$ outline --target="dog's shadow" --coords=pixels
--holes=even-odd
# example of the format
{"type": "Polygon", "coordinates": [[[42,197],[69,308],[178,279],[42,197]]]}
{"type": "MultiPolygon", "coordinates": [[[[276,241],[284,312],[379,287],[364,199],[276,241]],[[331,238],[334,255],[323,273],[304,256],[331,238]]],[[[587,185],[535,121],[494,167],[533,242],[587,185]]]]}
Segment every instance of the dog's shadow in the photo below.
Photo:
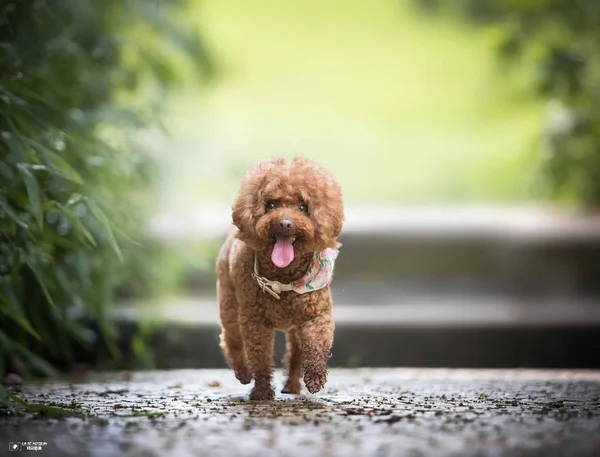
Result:
{"type": "Polygon", "coordinates": [[[262,401],[249,400],[247,396],[233,396],[224,398],[223,402],[227,407],[236,409],[250,417],[273,418],[283,417],[310,416],[321,411],[328,407],[327,403],[321,400],[302,396],[297,396],[284,394],[277,396],[274,400],[262,401]]]}

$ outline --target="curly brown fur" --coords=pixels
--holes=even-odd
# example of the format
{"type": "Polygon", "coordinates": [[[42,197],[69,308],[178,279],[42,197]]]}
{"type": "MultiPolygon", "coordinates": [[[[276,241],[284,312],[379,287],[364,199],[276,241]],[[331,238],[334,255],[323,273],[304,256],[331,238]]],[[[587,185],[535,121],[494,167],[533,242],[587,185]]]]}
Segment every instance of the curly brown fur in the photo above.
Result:
{"type": "Polygon", "coordinates": [[[297,157],[288,162],[280,158],[266,160],[253,167],[246,173],[233,206],[232,217],[235,226],[222,247],[217,261],[218,293],[222,331],[221,346],[228,363],[241,383],[246,385],[254,378],[254,386],[250,395],[251,400],[270,400],[275,395],[272,388],[274,333],[277,329],[287,333],[287,347],[285,361],[288,377],[282,392],[300,394],[300,381],[302,377],[309,392],[314,393],[322,389],[327,379],[327,362],[333,342],[334,324],[331,314],[332,301],[329,287],[308,293],[282,292],[280,301],[262,291],[252,277],[255,252],[258,259],[260,276],[287,284],[304,276],[315,252],[340,246],[336,239],[341,233],[344,217],[342,195],[339,184],[326,170],[308,159],[297,157]],[[271,257],[275,242],[282,237],[293,242],[294,259],[286,267],[277,267],[271,257]]]}

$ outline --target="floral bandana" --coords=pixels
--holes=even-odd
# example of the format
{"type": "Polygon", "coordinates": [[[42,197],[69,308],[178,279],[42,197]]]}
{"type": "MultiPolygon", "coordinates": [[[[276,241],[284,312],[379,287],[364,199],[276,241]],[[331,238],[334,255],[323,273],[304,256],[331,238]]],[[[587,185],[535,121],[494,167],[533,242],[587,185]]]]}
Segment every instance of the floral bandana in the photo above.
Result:
{"type": "Polygon", "coordinates": [[[315,253],[312,261],[305,275],[301,278],[288,284],[283,284],[278,281],[272,281],[258,275],[258,260],[255,252],[254,272],[252,276],[257,282],[262,290],[280,300],[279,294],[284,291],[293,291],[299,294],[303,294],[321,289],[329,285],[332,279],[335,261],[339,251],[335,249],[328,249],[315,253]]]}

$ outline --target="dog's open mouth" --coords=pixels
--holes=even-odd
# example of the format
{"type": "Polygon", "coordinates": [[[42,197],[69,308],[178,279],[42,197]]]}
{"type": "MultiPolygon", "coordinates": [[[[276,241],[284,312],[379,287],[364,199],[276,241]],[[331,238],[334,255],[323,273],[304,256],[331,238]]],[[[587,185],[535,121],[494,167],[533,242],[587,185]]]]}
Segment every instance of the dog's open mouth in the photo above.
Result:
{"type": "MultiPolygon", "coordinates": [[[[300,241],[304,239],[302,236],[303,235],[294,235],[296,236],[287,237],[292,240],[291,241],[294,246],[300,241]]],[[[270,235],[270,237],[273,243],[275,244],[278,238],[278,236],[276,235],[270,235]]],[[[285,240],[285,237],[281,237],[284,238],[285,240]]]]}
{"type": "Polygon", "coordinates": [[[293,236],[290,237],[276,236],[274,245],[271,257],[273,263],[279,268],[284,268],[288,266],[294,259],[294,246],[297,241],[297,237],[293,236]]]}

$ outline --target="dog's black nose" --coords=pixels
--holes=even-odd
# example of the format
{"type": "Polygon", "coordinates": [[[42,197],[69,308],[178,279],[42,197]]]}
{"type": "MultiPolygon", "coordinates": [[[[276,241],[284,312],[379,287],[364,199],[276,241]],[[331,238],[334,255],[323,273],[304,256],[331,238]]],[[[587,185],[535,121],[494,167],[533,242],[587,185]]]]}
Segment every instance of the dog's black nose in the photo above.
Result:
{"type": "Polygon", "coordinates": [[[284,219],[279,222],[279,229],[280,233],[285,233],[283,234],[289,233],[290,230],[292,226],[292,222],[288,219],[284,219]]]}

